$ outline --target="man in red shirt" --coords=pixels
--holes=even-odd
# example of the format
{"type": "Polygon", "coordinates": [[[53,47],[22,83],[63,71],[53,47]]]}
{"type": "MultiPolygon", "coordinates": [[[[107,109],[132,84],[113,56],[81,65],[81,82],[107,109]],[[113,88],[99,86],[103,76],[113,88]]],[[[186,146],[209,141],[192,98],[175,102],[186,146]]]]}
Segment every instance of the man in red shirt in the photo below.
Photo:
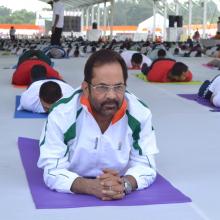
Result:
{"type": "Polygon", "coordinates": [[[13,75],[12,80],[12,84],[17,85],[27,85],[31,84],[32,80],[31,79],[31,70],[34,66],[39,65],[41,65],[45,67],[46,69],[46,78],[51,78],[62,79],[62,78],[59,73],[55,70],[49,65],[45,62],[39,59],[29,59],[27,60],[22,62],[17,68],[13,75]]]}
{"type": "Polygon", "coordinates": [[[176,62],[175,60],[169,59],[159,59],[152,63],[152,64],[146,74],[145,72],[148,81],[155,82],[188,82],[192,80],[192,75],[191,71],[188,70],[188,66],[181,62],[176,62]]]}

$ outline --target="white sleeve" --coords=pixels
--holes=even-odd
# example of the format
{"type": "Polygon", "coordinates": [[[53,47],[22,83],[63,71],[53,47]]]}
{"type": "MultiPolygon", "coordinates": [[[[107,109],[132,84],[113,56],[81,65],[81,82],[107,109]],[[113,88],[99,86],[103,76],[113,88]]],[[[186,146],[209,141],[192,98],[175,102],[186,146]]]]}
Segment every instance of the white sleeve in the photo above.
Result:
{"type": "Polygon", "coordinates": [[[64,142],[64,135],[62,130],[58,124],[59,124],[55,118],[56,114],[55,116],[52,111],[49,115],[48,120],[45,125],[44,129],[43,129],[40,141],[40,155],[37,166],[44,169],[44,179],[45,183],[50,189],[55,190],[59,192],[72,193],[70,189],[73,182],[78,176],[77,174],[72,172],[68,170],[70,164],[68,160],[68,146],[64,142]]]}
{"type": "Polygon", "coordinates": [[[27,90],[26,91],[22,93],[20,101],[20,106],[19,104],[18,110],[22,110],[22,109],[33,112],[40,113],[45,113],[45,110],[44,110],[39,98],[39,96],[32,93],[31,91],[27,90]]]}
{"type": "Polygon", "coordinates": [[[62,5],[58,4],[56,4],[54,8],[54,13],[55,15],[59,15],[59,17],[62,11],[62,5]]]}
{"type": "Polygon", "coordinates": [[[220,107],[220,93],[216,94],[218,95],[213,95],[212,101],[214,106],[219,107],[220,107]]]}
{"type": "Polygon", "coordinates": [[[125,175],[129,175],[133,176],[136,180],[137,181],[138,189],[142,189],[148,187],[155,181],[157,172],[156,171],[156,167],[154,158],[154,154],[158,153],[158,148],[157,150],[156,142],[155,133],[152,127],[151,120],[151,113],[148,118],[145,122],[146,123],[142,124],[138,142],[136,146],[139,146],[140,150],[139,151],[132,146],[132,149],[130,155],[130,160],[128,165],[128,169],[125,175]]]}
{"type": "Polygon", "coordinates": [[[142,64],[142,66],[144,62],[145,63],[149,66],[147,67],[151,66],[152,62],[152,60],[146,56],[144,55],[142,55],[143,59],[142,64]]]}
{"type": "Polygon", "coordinates": [[[126,51],[124,52],[123,53],[122,51],[121,56],[124,60],[126,64],[127,68],[131,68],[132,67],[131,62],[131,58],[130,54],[126,51]]]}

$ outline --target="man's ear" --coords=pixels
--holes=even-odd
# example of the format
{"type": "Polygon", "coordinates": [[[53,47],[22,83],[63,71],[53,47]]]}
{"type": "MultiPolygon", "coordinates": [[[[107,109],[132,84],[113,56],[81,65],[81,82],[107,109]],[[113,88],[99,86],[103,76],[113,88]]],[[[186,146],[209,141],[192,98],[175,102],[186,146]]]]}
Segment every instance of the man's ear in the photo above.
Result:
{"type": "Polygon", "coordinates": [[[87,99],[89,95],[89,84],[85,81],[83,81],[81,85],[81,87],[83,91],[83,94],[87,99]]]}

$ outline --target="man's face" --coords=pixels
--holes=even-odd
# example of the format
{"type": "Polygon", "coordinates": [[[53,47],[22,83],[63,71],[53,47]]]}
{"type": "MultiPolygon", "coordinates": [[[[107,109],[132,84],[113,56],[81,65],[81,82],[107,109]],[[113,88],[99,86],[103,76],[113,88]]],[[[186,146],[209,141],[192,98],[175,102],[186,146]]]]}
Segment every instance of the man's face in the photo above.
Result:
{"type": "Polygon", "coordinates": [[[92,109],[95,114],[100,116],[109,118],[114,116],[114,115],[121,106],[124,98],[125,87],[125,83],[123,77],[123,72],[120,63],[111,63],[107,64],[97,67],[93,68],[93,77],[90,84],[86,83],[87,84],[87,88],[85,93],[91,105],[92,109]]]}
{"type": "Polygon", "coordinates": [[[42,103],[43,109],[46,111],[44,112],[49,112],[49,110],[52,104],[50,104],[46,102],[41,99],[40,98],[41,105],[42,103]]]}
{"type": "Polygon", "coordinates": [[[132,68],[135,69],[140,69],[141,67],[141,63],[137,63],[133,61],[131,61],[132,68]]]}
{"type": "Polygon", "coordinates": [[[187,80],[186,79],[188,71],[185,71],[184,73],[183,71],[179,79],[181,81],[187,80]]]}

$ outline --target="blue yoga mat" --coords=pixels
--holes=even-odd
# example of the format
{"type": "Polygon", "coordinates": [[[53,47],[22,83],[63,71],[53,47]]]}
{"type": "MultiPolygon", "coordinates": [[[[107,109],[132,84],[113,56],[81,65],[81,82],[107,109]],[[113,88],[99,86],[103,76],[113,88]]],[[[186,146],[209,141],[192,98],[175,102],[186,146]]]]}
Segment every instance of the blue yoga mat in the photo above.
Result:
{"type": "Polygon", "coordinates": [[[39,156],[39,141],[34,139],[19,137],[18,140],[18,145],[22,162],[26,175],[33,200],[37,209],[77,208],[82,207],[107,206],[133,206],[144,205],[161,204],[178,203],[182,203],[191,202],[191,199],[185,195],[177,189],[169,182],[165,178],[158,174],[156,180],[150,187],[146,189],[133,192],[121,200],[107,201],[103,201],[93,196],[76,194],[61,193],[53,191],[46,187],[43,181],[43,173],[42,169],[37,168],[37,163],[39,156]]]}
{"type": "Polygon", "coordinates": [[[20,103],[20,100],[21,96],[16,96],[16,100],[15,109],[14,118],[47,118],[48,114],[44,113],[35,113],[28,111],[23,110],[19,111],[17,109],[20,103]]]}

